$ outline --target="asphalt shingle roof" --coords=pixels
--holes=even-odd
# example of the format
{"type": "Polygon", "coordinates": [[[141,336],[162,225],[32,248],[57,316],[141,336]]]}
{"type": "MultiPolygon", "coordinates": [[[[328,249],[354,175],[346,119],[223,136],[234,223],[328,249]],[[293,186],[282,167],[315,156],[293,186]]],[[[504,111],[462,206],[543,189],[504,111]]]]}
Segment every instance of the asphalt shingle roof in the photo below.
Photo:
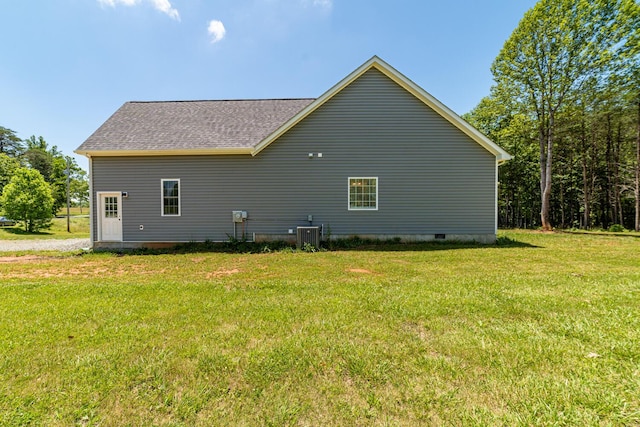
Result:
{"type": "Polygon", "coordinates": [[[152,150],[227,149],[252,148],[312,102],[315,99],[271,99],[267,100],[181,101],[153,102],[127,102],[119,109],[79,147],[77,151],[152,150]]]}

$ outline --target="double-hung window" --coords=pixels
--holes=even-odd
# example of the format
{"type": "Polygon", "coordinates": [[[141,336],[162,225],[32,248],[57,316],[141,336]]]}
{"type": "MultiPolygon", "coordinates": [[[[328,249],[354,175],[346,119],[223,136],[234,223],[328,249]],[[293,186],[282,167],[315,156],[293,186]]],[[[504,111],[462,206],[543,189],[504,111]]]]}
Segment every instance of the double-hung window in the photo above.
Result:
{"type": "Polygon", "coordinates": [[[348,177],[348,210],[378,210],[378,177],[348,177]]]}
{"type": "Polygon", "coordinates": [[[161,179],[162,195],[162,210],[161,212],[162,216],[181,216],[180,207],[180,179],[161,179]]]}

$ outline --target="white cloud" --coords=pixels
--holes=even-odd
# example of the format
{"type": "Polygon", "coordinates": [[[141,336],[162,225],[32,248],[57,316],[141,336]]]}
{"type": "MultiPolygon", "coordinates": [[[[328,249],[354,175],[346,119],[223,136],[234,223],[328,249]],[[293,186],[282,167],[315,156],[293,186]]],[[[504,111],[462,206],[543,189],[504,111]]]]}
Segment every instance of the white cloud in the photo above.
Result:
{"type": "MultiPolygon", "coordinates": [[[[173,19],[180,21],[180,17],[177,9],[173,8],[169,0],[144,0],[151,3],[155,9],[166,14],[173,19]]],[[[139,0],[97,0],[101,5],[106,6],[114,7],[117,5],[134,6],[142,2],[139,0]]]]}
{"type": "MultiPolygon", "coordinates": [[[[155,8],[160,11],[166,14],[177,21],[181,20],[177,9],[173,8],[169,0],[151,0],[155,8]]],[[[131,0],[124,0],[127,1],[133,1],[131,0]]]]}
{"type": "Polygon", "coordinates": [[[226,30],[222,22],[218,20],[210,20],[208,27],[208,33],[212,36],[211,43],[215,43],[221,41],[225,36],[226,30]]]}

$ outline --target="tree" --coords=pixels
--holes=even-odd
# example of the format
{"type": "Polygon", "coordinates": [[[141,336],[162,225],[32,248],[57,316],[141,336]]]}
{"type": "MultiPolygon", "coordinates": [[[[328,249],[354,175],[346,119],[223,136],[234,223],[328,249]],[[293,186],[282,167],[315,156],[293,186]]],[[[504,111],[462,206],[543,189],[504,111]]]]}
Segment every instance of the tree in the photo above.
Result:
{"type": "Polygon", "coordinates": [[[18,138],[13,130],[5,128],[0,125],[0,152],[14,158],[19,156],[22,152],[23,148],[22,141],[18,138]]]}
{"type": "Polygon", "coordinates": [[[4,153],[0,153],[0,194],[2,194],[3,188],[7,185],[17,169],[21,167],[20,163],[17,159],[10,157],[4,153]]]}
{"type": "Polygon", "coordinates": [[[541,209],[540,214],[543,229],[551,230],[550,211],[552,184],[552,172],[558,117],[565,105],[572,100],[590,78],[605,78],[618,63],[617,58],[629,47],[634,46],[640,36],[633,20],[629,19],[629,12],[638,9],[635,0],[541,0],[527,12],[502,49],[492,66],[492,72],[498,85],[515,90],[511,92],[533,113],[537,126],[539,153],[541,209]]]}
{"type": "MultiPolygon", "coordinates": [[[[66,188],[67,173],[69,173],[71,192],[71,197],[75,199],[74,190],[78,191],[78,185],[76,181],[86,180],[86,172],[79,167],[75,159],[68,156],[64,156],[61,154],[53,157],[52,166],[52,172],[48,181],[51,185],[54,199],[53,211],[55,215],[67,202],[67,186],[66,188]]],[[[86,188],[88,194],[88,181],[86,188]]]]}
{"type": "Polygon", "coordinates": [[[536,176],[535,127],[528,115],[517,112],[523,108],[513,104],[516,100],[507,93],[500,92],[499,88],[494,86],[489,96],[482,99],[478,105],[469,113],[462,117],[467,121],[497,143],[513,156],[512,160],[503,165],[499,169],[498,223],[500,227],[518,228],[531,227],[538,224],[535,211],[539,197],[536,187],[536,176]]]}
{"type": "Polygon", "coordinates": [[[51,173],[47,181],[51,185],[52,193],[54,200],[53,211],[54,215],[58,213],[61,208],[66,205],[67,198],[66,197],[66,179],[67,163],[65,158],[61,156],[56,158],[52,156],[51,169],[51,173]]]}
{"type": "Polygon", "coordinates": [[[51,224],[53,201],[51,189],[49,185],[38,171],[26,168],[18,168],[15,172],[13,177],[8,184],[4,187],[0,201],[3,207],[6,216],[18,221],[24,226],[25,231],[30,232],[38,231],[43,228],[48,228],[51,224]]]}
{"type": "MultiPolygon", "coordinates": [[[[627,94],[629,99],[629,103],[635,111],[635,134],[634,177],[634,192],[635,204],[634,227],[635,231],[640,231],[640,43],[635,42],[640,36],[633,38],[629,37],[628,48],[623,51],[621,58],[623,63],[619,70],[616,77],[620,78],[623,84],[627,89],[627,94]]],[[[636,36],[640,31],[640,3],[634,3],[628,5],[627,15],[632,27],[635,28],[636,36]]]]}
{"type": "Polygon", "coordinates": [[[85,170],[79,169],[74,178],[73,174],[70,183],[70,188],[71,198],[76,205],[80,207],[80,212],[82,215],[82,208],[88,206],[89,202],[89,184],[85,170]]]}
{"type": "MultiPolygon", "coordinates": [[[[32,136],[30,138],[25,140],[26,150],[23,155],[30,167],[40,172],[40,173],[47,182],[51,182],[51,177],[53,170],[53,164],[54,156],[50,151],[47,143],[42,136],[38,137],[32,136]]],[[[57,153],[57,147],[54,147],[55,152],[57,153]]]]}
{"type": "Polygon", "coordinates": [[[44,178],[51,186],[54,203],[52,208],[54,216],[67,202],[66,193],[67,167],[69,170],[71,184],[77,179],[82,179],[80,174],[85,172],[78,165],[75,159],[65,156],[59,151],[57,146],[50,147],[46,141],[42,136],[38,137],[32,136],[29,139],[25,140],[26,150],[23,156],[31,168],[39,171],[44,178]]]}
{"type": "Polygon", "coordinates": [[[635,173],[634,191],[635,199],[635,211],[634,228],[636,232],[640,231],[640,93],[639,93],[636,101],[637,105],[637,113],[636,136],[636,157],[634,173],[635,173]]]}

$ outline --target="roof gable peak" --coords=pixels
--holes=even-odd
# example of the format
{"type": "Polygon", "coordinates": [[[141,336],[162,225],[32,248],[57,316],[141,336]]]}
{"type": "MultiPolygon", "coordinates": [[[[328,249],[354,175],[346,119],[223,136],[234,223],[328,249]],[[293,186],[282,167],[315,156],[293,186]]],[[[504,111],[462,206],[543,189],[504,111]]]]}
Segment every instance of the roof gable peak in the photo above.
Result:
{"type": "Polygon", "coordinates": [[[368,71],[373,68],[382,73],[431,108],[465,134],[495,156],[500,164],[512,158],[509,154],[477,130],[449,108],[379,57],[375,55],[368,60],[303,109],[279,128],[255,146],[252,155],[257,154],[301,121],[368,71]]]}

